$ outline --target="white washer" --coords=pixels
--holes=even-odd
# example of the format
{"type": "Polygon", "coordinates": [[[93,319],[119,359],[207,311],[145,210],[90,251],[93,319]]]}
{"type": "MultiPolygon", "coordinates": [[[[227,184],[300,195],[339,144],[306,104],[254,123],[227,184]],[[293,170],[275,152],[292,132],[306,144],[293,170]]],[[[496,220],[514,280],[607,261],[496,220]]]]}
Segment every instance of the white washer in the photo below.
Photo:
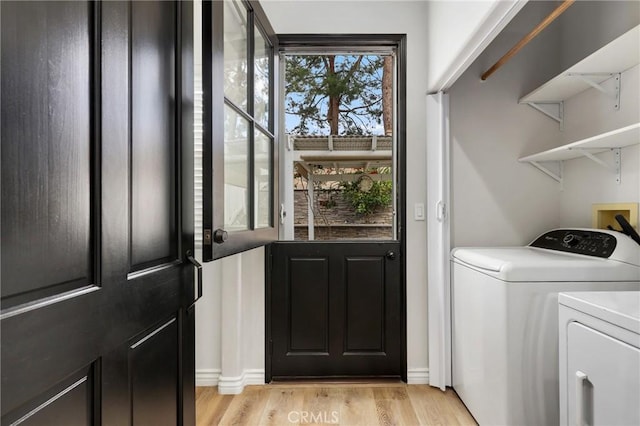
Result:
{"type": "Polygon", "coordinates": [[[640,292],[578,292],[577,293],[559,293],[560,425],[640,425],[640,326],[640,292]]]}
{"type": "Polygon", "coordinates": [[[452,386],[480,425],[555,425],[559,424],[558,381],[558,293],[562,291],[617,291],[640,290],[640,246],[623,234],[602,230],[572,229],[560,229],[547,232],[526,247],[490,248],[460,248],[452,250],[452,386]]]}

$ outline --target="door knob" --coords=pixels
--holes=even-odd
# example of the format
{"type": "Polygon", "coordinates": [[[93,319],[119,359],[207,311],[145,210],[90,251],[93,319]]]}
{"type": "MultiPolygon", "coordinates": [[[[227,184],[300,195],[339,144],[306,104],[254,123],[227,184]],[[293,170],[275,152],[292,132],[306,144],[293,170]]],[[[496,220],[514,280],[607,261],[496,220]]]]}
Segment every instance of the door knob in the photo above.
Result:
{"type": "Polygon", "coordinates": [[[213,238],[214,242],[218,244],[222,244],[223,243],[227,240],[228,236],[228,232],[222,229],[217,229],[214,231],[213,238]]]}
{"type": "Polygon", "coordinates": [[[388,251],[386,254],[386,258],[392,260],[393,260],[397,257],[396,256],[395,252],[391,251],[388,251]]]}

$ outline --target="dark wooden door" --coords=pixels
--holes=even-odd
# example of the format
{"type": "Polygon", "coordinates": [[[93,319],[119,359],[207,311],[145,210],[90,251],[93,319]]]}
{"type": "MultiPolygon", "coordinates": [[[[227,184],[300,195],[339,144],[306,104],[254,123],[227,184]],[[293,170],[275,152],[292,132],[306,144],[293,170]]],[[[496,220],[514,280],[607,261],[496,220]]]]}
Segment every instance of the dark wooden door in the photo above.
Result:
{"type": "Polygon", "coordinates": [[[404,293],[402,285],[400,243],[395,241],[383,242],[277,242],[270,245],[267,254],[271,270],[268,291],[268,364],[267,379],[314,377],[397,377],[406,380],[404,324],[404,293]]]}
{"type": "Polygon", "coordinates": [[[190,2],[0,2],[1,27],[1,188],[1,326],[2,424],[65,425],[161,425],[194,424],[194,356],[193,267],[186,260],[186,251],[193,250],[192,197],[192,10],[190,2]]]}

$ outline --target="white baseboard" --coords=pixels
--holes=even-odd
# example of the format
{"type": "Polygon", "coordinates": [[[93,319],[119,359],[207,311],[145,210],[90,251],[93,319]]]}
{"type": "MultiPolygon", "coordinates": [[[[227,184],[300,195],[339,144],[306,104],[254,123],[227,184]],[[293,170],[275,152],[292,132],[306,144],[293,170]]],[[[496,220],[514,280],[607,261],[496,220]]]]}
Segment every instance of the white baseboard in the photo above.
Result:
{"type": "Polygon", "coordinates": [[[429,384],[429,368],[413,368],[407,370],[407,384],[429,384]]]}
{"type": "Polygon", "coordinates": [[[244,375],[245,385],[265,385],[265,369],[244,369],[244,375]]]}
{"type": "MultiPolygon", "coordinates": [[[[221,369],[201,369],[196,371],[196,386],[218,386],[218,391],[222,394],[240,394],[246,385],[261,385],[265,383],[265,374],[264,369],[244,369],[242,376],[232,377],[227,377],[221,376],[221,369]]],[[[415,368],[407,370],[407,384],[429,384],[429,375],[428,368],[415,368]]]]}
{"type": "Polygon", "coordinates": [[[219,376],[218,381],[218,393],[223,394],[239,394],[243,391],[245,386],[250,385],[261,385],[265,384],[265,373],[264,369],[245,369],[241,376],[231,377],[219,376]]]}
{"type": "Polygon", "coordinates": [[[221,369],[200,369],[196,371],[195,376],[196,386],[218,386],[219,378],[221,373],[221,369]]]}

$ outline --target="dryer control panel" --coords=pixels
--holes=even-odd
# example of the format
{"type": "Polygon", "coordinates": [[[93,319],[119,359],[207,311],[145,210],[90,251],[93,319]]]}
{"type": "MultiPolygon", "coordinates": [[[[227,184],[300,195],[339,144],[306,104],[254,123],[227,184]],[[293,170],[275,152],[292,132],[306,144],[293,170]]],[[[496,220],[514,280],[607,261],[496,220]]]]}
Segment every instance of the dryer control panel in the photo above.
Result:
{"type": "Polygon", "coordinates": [[[616,237],[607,233],[588,230],[582,230],[563,229],[559,230],[552,230],[542,235],[529,245],[535,247],[597,257],[605,258],[609,258],[615,250],[617,242],[616,237]]]}

